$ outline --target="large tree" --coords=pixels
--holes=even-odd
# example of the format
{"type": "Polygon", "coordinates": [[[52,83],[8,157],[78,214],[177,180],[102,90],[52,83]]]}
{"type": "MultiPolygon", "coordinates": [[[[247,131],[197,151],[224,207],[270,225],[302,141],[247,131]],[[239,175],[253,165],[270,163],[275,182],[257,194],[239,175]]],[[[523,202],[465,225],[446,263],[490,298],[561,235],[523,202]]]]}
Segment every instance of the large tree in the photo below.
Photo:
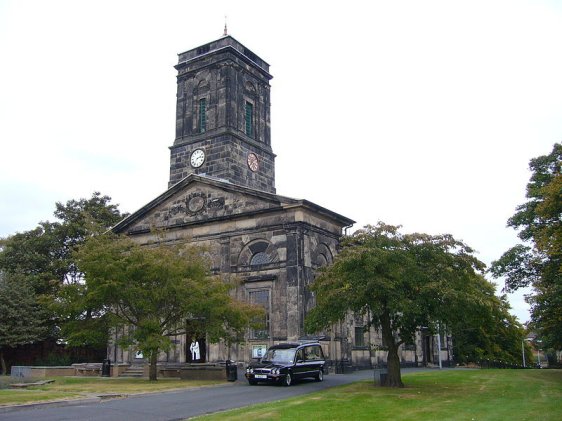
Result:
{"type": "Polygon", "coordinates": [[[7,370],[3,351],[7,348],[12,348],[37,341],[45,334],[44,315],[35,298],[34,291],[28,283],[18,275],[8,274],[4,274],[0,271],[0,366],[3,374],[7,374],[7,370]]]}
{"type": "Polygon", "coordinates": [[[20,274],[30,281],[38,294],[53,293],[60,284],[77,282],[81,276],[75,265],[72,254],[76,247],[81,244],[90,236],[106,231],[121,220],[123,216],[118,209],[118,205],[112,204],[109,196],[102,195],[95,191],[89,199],[70,200],[65,203],[57,202],[55,206],[55,222],[44,221],[39,223],[37,227],[31,230],[16,234],[0,240],[0,268],[6,272],[20,274]]]}
{"type": "Polygon", "coordinates": [[[505,277],[505,292],[511,292],[523,287],[531,286],[534,292],[527,298],[531,306],[531,327],[538,333],[545,346],[562,349],[562,175],[561,171],[562,159],[562,144],[557,143],[550,154],[532,159],[529,165],[532,174],[526,190],[527,201],[516,208],[516,212],[508,221],[508,226],[519,230],[518,236],[523,242],[506,251],[498,260],[492,263],[491,272],[496,277],[505,277]]]}
{"type": "Polygon", "coordinates": [[[522,345],[526,348],[526,363],[531,363],[531,350],[528,344],[522,342],[525,335],[524,329],[514,316],[509,313],[510,307],[505,294],[499,297],[495,296],[495,286],[481,277],[480,288],[486,299],[488,305],[482,306],[478,312],[465,313],[463,318],[449,326],[453,336],[453,352],[458,363],[478,363],[484,360],[501,361],[511,364],[522,364],[522,345]]]}
{"type": "MultiPolygon", "coordinates": [[[[210,274],[209,265],[201,249],[186,246],[181,248],[163,245],[158,243],[142,247],[128,238],[107,234],[88,239],[76,254],[78,267],[85,277],[85,283],[68,284],[63,289],[61,305],[75,311],[81,307],[97,314],[97,320],[103,319],[113,328],[124,327],[125,334],[119,342],[124,345],[133,345],[147,356],[150,362],[149,378],[155,381],[157,377],[156,365],[159,352],[169,350],[172,345],[170,336],[185,333],[186,319],[201,320],[211,343],[222,339],[228,342],[236,341],[261,312],[260,308],[234,300],[228,293],[234,285],[226,280],[210,274]]],[[[76,336],[98,332],[103,323],[97,325],[78,323],[74,325],[76,336]]]]}
{"type": "MultiPolygon", "coordinates": [[[[45,221],[39,223],[37,227],[31,230],[15,234],[6,238],[0,239],[0,271],[17,277],[31,287],[38,301],[45,310],[54,308],[51,304],[56,301],[62,285],[80,282],[81,274],[75,263],[73,253],[78,246],[91,236],[102,233],[121,220],[123,216],[116,205],[111,203],[111,197],[94,192],[89,199],[70,200],[65,203],[56,202],[54,215],[57,219],[53,222],[45,221]]],[[[44,315],[49,321],[51,331],[48,335],[58,338],[65,321],[72,322],[68,311],[61,320],[61,314],[52,313],[44,315]]],[[[88,345],[105,343],[107,338],[96,337],[87,337],[83,343],[88,345]]],[[[95,314],[78,312],[72,317],[83,318],[90,318],[92,323],[100,323],[95,314]]]]}
{"type": "Polygon", "coordinates": [[[490,304],[488,298],[482,290],[483,277],[480,273],[484,268],[483,264],[473,256],[473,251],[468,246],[449,235],[401,234],[398,227],[380,223],[375,226],[368,226],[343,239],[341,250],[333,264],[322,271],[309,288],[316,293],[317,306],[307,316],[306,324],[309,331],[318,331],[342,319],[350,311],[370,315],[370,324],[381,331],[384,343],[388,348],[388,369],[387,386],[402,387],[398,350],[401,344],[414,342],[415,333],[423,326],[428,328],[430,332],[437,332],[439,326],[450,326],[460,321],[465,314],[480,311],[482,307],[490,304]]]}

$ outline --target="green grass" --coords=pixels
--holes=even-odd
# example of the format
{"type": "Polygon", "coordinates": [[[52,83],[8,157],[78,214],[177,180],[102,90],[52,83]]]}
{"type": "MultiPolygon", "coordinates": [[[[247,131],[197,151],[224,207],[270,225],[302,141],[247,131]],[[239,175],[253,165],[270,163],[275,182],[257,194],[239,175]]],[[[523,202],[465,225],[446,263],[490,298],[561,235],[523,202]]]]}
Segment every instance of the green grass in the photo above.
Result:
{"type": "Polygon", "coordinates": [[[67,400],[84,398],[84,395],[80,394],[65,393],[63,392],[56,393],[43,391],[19,390],[0,390],[0,407],[8,405],[15,405],[36,402],[44,402],[57,400],[67,400]]]}
{"type": "Polygon", "coordinates": [[[167,378],[152,382],[145,379],[88,377],[49,377],[56,382],[40,386],[33,386],[26,389],[0,389],[0,406],[37,402],[43,401],[76,399],[95,396],[103,394],[119,394],[126,395],[140,393],[156,392],[168,390],[191,388],[225,383],[224,381],[208,380],[184,380],[167,378]]]}
{"type": "Polygon", "coordinates": [[[238,410],[198,418],[206,420],[323,420],[390,420],[394,421],[405,420],[475,420],[531,420],[535,421],[562,420],[562,370],[449,370],[412,373],[403,377],[406,387],[402,389],[375,388],[370,380],[268,404],[262,404],[238,410]]]}

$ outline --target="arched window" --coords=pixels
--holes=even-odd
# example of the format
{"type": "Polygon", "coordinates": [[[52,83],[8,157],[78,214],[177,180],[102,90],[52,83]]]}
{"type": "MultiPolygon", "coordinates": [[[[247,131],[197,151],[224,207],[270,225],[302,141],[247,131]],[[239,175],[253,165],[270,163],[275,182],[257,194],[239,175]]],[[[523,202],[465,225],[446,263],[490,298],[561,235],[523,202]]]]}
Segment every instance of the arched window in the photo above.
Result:
{"type": "Polygon", "coordinates": [[[279,262],[279,258],[277,248],[271,243],[265,239],[257,239],[246,244],[241,251],[238,258],[238,266],[246,270],[260,270],[260,266],[267,265],[279,262]]]}
{"type": "Polygon", "coordinates": [[[271,258],[264,252],[258,252],[253,255],[250,261],[250,266],[258,266],[270,263],[271,262],[271,258]]]}
{"type": "Polygon", "coordinates": [[[319,243],[315,250],[314,249],[313,258],[312,262],[315,264],[317,268],[323,267],[329,265],[333,262],[333,256],[330,249],[328,245],[324,243],[319,243]]]}

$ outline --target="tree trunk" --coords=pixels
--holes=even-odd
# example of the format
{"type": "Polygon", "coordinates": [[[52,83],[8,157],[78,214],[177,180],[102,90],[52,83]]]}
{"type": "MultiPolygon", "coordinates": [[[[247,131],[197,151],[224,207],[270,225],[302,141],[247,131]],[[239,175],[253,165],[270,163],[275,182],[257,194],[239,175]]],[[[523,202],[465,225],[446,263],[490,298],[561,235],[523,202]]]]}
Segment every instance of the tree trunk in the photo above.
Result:
{"type": "Polygon", "coordinates": [[[400,360],[398,354],[399,347],[396,343],[391,327],[390,315],[386,313],[381,316],[381,323],[382,333],[385,343],[388,348],[387,359],[387,364],[388,372],[386,380],[381,386],[394,387],[405,387],[401,379],[400,360]]]}
{"type": "Polygon", "coordinates": [[[2,373],[2,375],[7,375],[7,370],[6,363],[4,359],[3,351],[0,348],[0,365],[2,373]]]}
{"type": "Polygon", "coordinates": [[[150,353],[150,358],[149,356],[150,361],[149,374],[149,380],[152,381],[157,381],[157,364],[158,350],[155,350],[150,353]]]}

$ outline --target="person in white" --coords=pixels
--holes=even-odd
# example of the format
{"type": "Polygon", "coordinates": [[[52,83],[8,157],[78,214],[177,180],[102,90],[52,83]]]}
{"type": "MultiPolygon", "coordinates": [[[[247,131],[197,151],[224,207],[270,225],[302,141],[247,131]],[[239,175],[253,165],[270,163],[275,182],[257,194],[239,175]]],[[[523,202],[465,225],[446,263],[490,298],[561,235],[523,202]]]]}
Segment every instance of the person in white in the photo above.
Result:
{"type": "Polygon", "coordinates": [[[194,338],[190,346],[190,350],[192,355],[192,361],[195,361],[200,359],[200,354],[199,345],[198,343],[194,338]]]}

